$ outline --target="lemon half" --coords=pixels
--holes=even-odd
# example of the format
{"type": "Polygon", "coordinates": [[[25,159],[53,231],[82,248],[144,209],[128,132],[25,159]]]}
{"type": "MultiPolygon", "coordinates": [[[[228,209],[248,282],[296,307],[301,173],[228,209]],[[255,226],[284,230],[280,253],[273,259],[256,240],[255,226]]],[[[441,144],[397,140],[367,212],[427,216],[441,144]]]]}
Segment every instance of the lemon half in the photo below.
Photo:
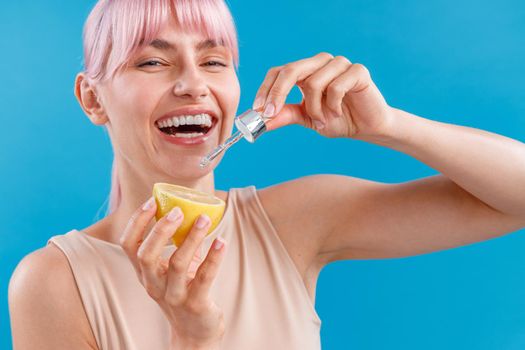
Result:
{"type": "Polygon", "coordinates": [[[177,206],[181,209],[184,215],[183,221],[172,237],[173,242],[178,248],[185,239],[199,215],[204,214],[208,215],[211,220],[211,225],[207,233],[211,233],[218,225],[224,213],[226,204],[223,200],[211,194],[182,186],[165,183],[155,183],[153,187],[153,195],[157,203],[156,219],[158,220],[170,212],[171,209],[177,206]]]}

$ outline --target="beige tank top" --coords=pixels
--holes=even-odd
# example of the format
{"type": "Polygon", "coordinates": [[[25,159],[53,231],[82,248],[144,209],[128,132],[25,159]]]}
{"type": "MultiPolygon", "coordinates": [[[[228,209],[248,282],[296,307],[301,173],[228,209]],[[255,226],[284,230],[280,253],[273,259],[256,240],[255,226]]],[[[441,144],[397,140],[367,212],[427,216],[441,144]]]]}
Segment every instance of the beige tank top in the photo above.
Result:
{"type": "MultiPolygon", "coordinates": [[[[307,350],[320,349],[320,320],[301,277],[261,204],[254,186],[230,189],[224,216],[218,226],[206,239],[204,245],[205,253],[216,236],[224,237],[228,243],[227,251],[211,290],[210,296],[224,312],[226,328],[222,349],[231,350],[257,350],[294,349],[307,350]]],[[[139,281],[130,262],[120,246],[98,239],[75,229],[65,234],[52,237],[48,243],[52,242],[65,254],[71,267],[87,317],[99,348],[103,350],[116,350],[169,349],[169,325],[158,305],[149,296],[139,281]]],[[[171,254],[176,247],[167,245],[165,254],[171,254]]]]}

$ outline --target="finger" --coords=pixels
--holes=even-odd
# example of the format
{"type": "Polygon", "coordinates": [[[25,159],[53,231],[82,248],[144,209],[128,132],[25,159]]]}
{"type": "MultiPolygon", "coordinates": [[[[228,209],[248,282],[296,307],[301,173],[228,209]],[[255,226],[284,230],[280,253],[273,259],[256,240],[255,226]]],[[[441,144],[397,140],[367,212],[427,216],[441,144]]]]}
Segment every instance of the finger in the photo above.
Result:
{"type": "Polygon", "coordinates": [[[346,58],[342,56],[337,56],[302,82],[301,86],[304,93],[305,108],[308,115],[312,118],[315,128],[319,130],[323,128],[330,116],[325,115],[322,104],[323,97],[323,93],[331,82],[346,71],[351,65],[350,61],[346,58]]]}
{"type": "Polygon", "coordinates": [[[266,100],[263,114],[266,117],[271,117],[279,113],[285,103],[287,97],[294,85],[299,81],[303,80],[320,68],[333,58],[333,56],[327,53],[321,53],[313,57],[297,61],[283,66],[269,92],[266,100]]]}
{"type": "Polygon", "coordinates": [[[267,98],[268,93],[273,85],[277,77],[279,72],[282,67],[273,67],[268,71],[266,76],[258,90],[256,94],[252,108],[255,110],[257,110],[264,106],[264,104],[267,98]]]}
{"type": "Polygon", "coordinates": [[[163,269],[161,263],[161,255],[165,246],[169,239],[176,231],[182,222],[183,214],[180,208],[175,207],[166,215],[157,222],[138,249],[137,254],[138,261],[142,274],[142,282],[149,295],[156,299],[161,298],[164,294],[166,283],[166,278],[163,274],[163,269]]]}
{"type": "Polygon", "coordinates": [[[188,269],[188,273],[187,276],[191,279],[193,279],[199,267],[202,263],[203,261],[199,254],[196,254],[192,259],[192,260],[188,269]]]}
{"type": "Polygon", "coordinates": [[[304,126],[310,128],[312,127],[311,121],[308,117],[304,108],[304,104],[285,104],[279,113],[272,118],[265,122],[267,131],[271,131],[282,127],[287,125],[296,124],[304,126]]]}
{"type": "Polygon", "coordinates": [[[211,285],[215,279],[225,252],[225,242],[222,238],[218,237],[214,241],[204,261],[201,265],[191,283],[188,295],[189,302],[197,302],[204,301],[208,296],[211,285]]]}
{"type": "Polygon", "coordinates": [[[342,101],[345,95],[350,92],[359,92],[365,89],[369,86],[371,81],[370,74],[366,67],[360,64],[352,64],[346,71],[328,85],[327,89],[326,104],[330,109],[335,111],[338,116],[343,115],[342,106],[342,101]]]}
{"type": "MultiPolygon", "coordinates": [[[[189,267],[187,275],[189,279],[193,279],[198,268],[203,261],[201,254],[202,253],[197,253],[193,257],[189,267]]],[[[161,258],[159,263],[161,272],[163,274],[167,272],[169,267],[169,259],[161,258]]]]}
{"type": "Polygon", "coordinates": [[[137,252],[145,234],[145,230],[147,226],[151,221],[154,216],[156,208],[156,204],[155,200],[152,196],[141,208],[136,210],[128,222],[119,242],[122,248],[132,263],[137,273],[140,273],[140,269],[137,258],[137,252]]]}
{"type": "Polygon", "coordinates": [[[194,224],[190,232],[179,248],[170,256],[169,267],[167,277],[166,300],[171,303],[176,304],[182,301],[186,295],[188,270],[193,257],[198,253],[198,249],[208,231],[211,221],[207,215],[201,214],[194,224]]]}

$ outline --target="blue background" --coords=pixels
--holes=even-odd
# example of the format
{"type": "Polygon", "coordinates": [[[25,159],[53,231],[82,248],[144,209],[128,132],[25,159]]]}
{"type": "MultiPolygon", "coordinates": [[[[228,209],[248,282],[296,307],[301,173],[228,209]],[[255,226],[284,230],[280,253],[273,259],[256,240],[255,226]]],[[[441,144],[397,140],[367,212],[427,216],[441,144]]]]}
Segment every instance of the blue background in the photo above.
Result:
{"type": "MultiPolygon", "coordinates": [[[[293,1],[265,0],[259,2],[231,0],[230,5],[238,27],[241,53],[240,77],[242,89],[240,111],[250,107],[252,99],[267,70],[271,67],[326,51],[366,64],[379,88],[391,105],[431,119],[484,129],[525,141],[525,67],[525,5],[522,0],[478,1],[355,0],[293,1]]],[[[0,228],[2,235],[0,250],[0,349],[11,345],[7,304],[7,282],[17,263],[24,255],[44,245],[50,236],[91,225],[108,194],[112,153],[108,138],[101,128],[93,126],[83,114],[73,95],[73,80],[81,65],[81,29],[93,1],[20,0],[2,3],[0,15],[0,109],[2,125],[0,132],[0,228]]],[[[338,262],[326,267],[319,278],[317,308],[323,321],[322,340],[324,349],[507,349],[525,349],[525,230],[504,237],[469,246],[417,257],[379,261],[352,261],[338,262]]],[[[228,153],[216,172],[217,188],[225,189],[253,184],[260,187],[311,174],[322,173],[343,174],[386,182],[400,182],[436,174],[435,170],[399,152],[353,140],[324,138],[298,126],[290,126],[265,135],[253,145],[242,141],[228,153]],[[261,164],[243,164],[249,152],[257,154],[261,164]]],[[[298,101],[299,93],[295,89],[289,101],[298,101]]]]}

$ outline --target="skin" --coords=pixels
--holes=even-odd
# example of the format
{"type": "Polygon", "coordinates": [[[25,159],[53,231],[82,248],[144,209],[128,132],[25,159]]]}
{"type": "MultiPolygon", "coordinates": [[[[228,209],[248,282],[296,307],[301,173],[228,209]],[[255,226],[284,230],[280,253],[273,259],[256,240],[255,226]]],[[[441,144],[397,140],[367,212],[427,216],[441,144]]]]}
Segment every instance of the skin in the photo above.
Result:
{"type": "MultiPolygon", "coordinates": [[[[313,301],[317,276],[325,265],[336,260],[399,257],[414,255],[449,248],[499,236],[525,227],[525,177],[525,145],[515,140],[480,130],[442,123],[419,117],[389,106],[373,82],[367,69],[343,57],[321,52],[315,56],[270,69],[257,94],[254,106],[273,118],[267,123],[270,131],[291,124],[299,124],[315,130],[322,136],[352,138],[388,147],[409,154],[439,171],[439,175],[399,184],[386,184],[340,175],[313,175],[278,184],[258,191],[263,206],[302,277],[313,301]],[[300,86],[304,99],[300,105],[285,105],[286,97],[294,85],[300,86]]],[[[198,168],[198,159],[230,135],[240,95],[239,84],[228,52],[218,48],[197,53],[193,45],[203,38],[195,34],[184,34],[172,23],[158,36],[178,47],[176,52],[147,48],[138,55],[136,63],[155,58],[164,62],[159,66],[140,68],[133,64],[106,84],[91,85],[82,73],[77,76],[75,91],[82,108],[95,125],[106,125],[110,134],[120,172],[123,203],[114,213],[82,231],[97,238],[122,245],[148,294],[160,305],[172,327],[172,349],[219,349],[224,331],[223,314],[209,298],[208,292],[226,248],[212,249],[199,267],[193,272],[191,266],[205,230],[194,227],[184,244],[167,260],[159,258],[160,250],[181,219],[153,221],[155,206],[142,209],[154,182],[169,182],[205,191],[226,199],[226,193],[214,189],[213,171],[221,158],[205,169],[198,168]],[[153,121],[168,110],[187,105],[205,106],[215,111],[220,119],[220,132],[208,146],[192,149],[163,144],[154,136],[153,121]],[[228,67],[212,68],[204,65],[211,58],[229,62],[228,67]]],[[[20,263],[11,280],[9,294],[13,337],[16,349],[37,348],[43,349],[96,348],[67,260],[55,246],[50,245],[29,255],[20,263]]]]}

